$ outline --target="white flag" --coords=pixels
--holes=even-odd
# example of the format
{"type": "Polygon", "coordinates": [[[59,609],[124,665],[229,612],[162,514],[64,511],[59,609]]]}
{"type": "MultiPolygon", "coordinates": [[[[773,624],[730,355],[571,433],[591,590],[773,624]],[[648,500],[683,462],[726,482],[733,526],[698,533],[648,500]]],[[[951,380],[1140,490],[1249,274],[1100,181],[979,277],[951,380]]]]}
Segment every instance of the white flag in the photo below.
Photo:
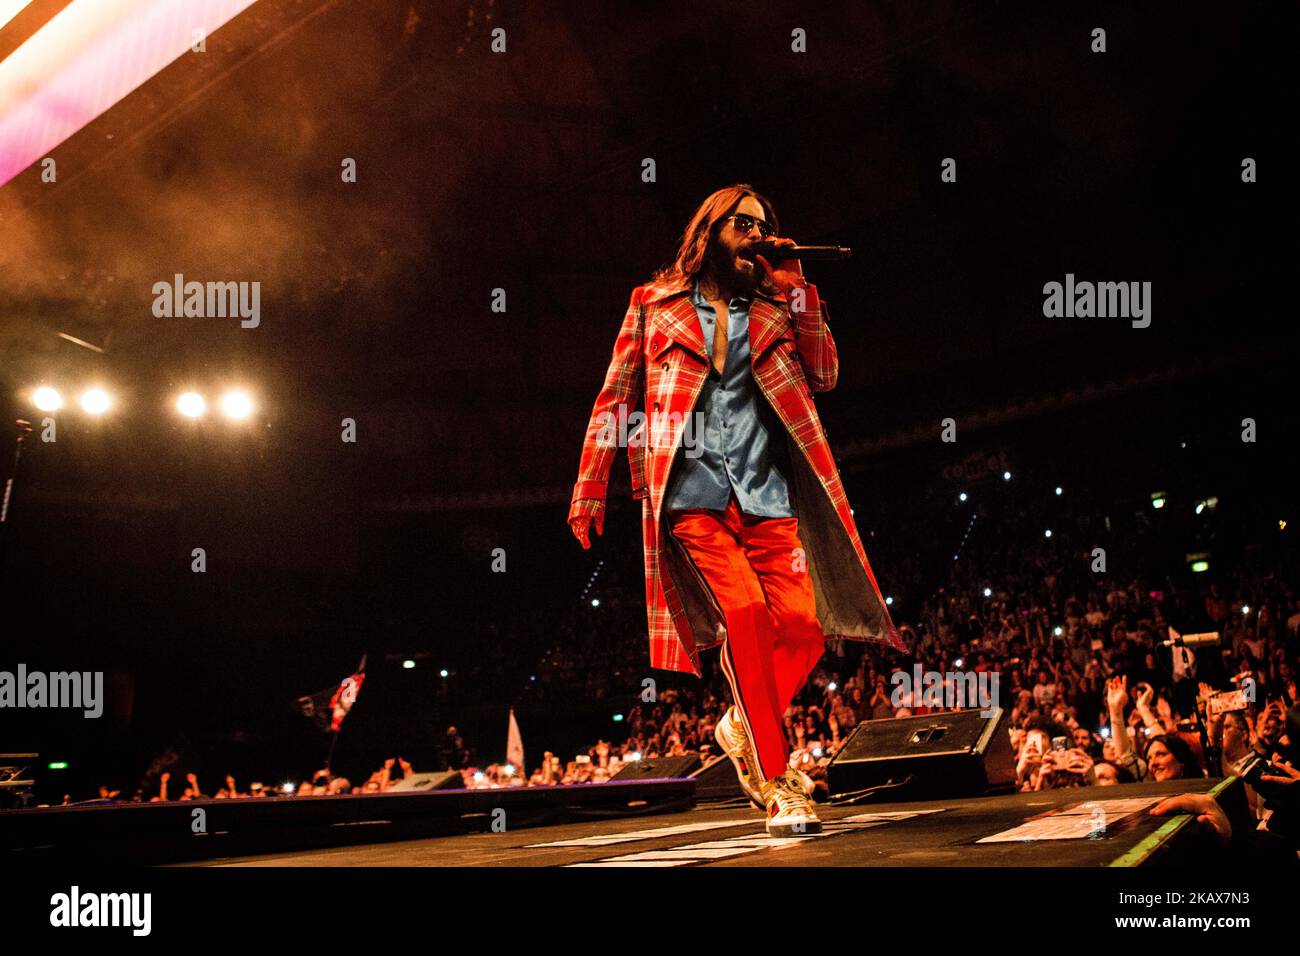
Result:
{"type": "Polygon", "coordinates": [[[524,760],[524,749],[520,730],[513,709],[509,710],[509,722],[507,748],[507,761],[515,766],[521,773],[525,771],[524,760]]]}

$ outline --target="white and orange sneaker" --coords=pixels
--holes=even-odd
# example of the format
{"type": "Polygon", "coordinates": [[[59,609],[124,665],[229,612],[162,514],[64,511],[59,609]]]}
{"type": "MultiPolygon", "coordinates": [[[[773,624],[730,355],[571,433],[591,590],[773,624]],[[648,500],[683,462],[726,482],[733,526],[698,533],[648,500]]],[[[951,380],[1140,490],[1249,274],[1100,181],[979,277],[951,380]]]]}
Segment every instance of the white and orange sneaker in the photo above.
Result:
{"type": "Polygon", "coordinates": [[[715,738],[723,751],[731,760],[736,770],[740,786],[757,809],[764,809],[765,805],[762,790],[765,782],[759,769],[758,761],[734,704],[728,709],[715,727],[715,738]]]}
{"type": "Polygon", "coordinates": [[[798,770],[787,769],[784,773],[765,782],[763,791],[767,813],[766,829],[770,837],[788,837],[812,835],[822,832],[822,825],[808,799],[798,770]]]}

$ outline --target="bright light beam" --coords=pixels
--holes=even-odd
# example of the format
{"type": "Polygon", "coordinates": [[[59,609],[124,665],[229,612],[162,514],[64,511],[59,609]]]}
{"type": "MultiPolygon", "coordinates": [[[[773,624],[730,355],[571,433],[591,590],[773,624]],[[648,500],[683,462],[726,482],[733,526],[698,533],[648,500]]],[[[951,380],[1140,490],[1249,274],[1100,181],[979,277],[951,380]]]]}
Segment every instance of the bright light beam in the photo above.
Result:
{"type": "Polygon", "coordinates": [[[104,390],[97,388],[92,388],[83,393],[80,399],[81,408],[89,414],[96,415],[102,414],[108,410],[111,404],[109,397],[104,390]]]}
{"type": "Polygon", "coordinates": [[[253,409],[252,401],[248,394],[240,390],[232,390],[225,393],[220,400],[221,411],[229,418],[239,420],[247,419],[252,413],[253,409]]]}
{"type": "MultiPolygon", "coordinates": [[[[0,63],[0,186],[59,145],[191,49],[197,29],[206,38],[256,0],[74,0],[0,63]]],[[[16,1],[0,0],[0,15],[16,1]]]]}

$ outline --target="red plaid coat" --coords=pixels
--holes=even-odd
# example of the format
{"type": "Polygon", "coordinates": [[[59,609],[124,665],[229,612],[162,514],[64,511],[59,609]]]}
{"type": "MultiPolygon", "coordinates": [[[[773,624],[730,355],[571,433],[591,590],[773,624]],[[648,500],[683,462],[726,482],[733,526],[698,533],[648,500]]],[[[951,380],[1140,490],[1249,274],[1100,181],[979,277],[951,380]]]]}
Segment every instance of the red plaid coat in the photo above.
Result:
{"type": "MultiPolygon", "coordinates": [[[[669,532],[662,508],[684,426],[695,406],[710,367],[710,351],[703,339],[688,280],[672,284],[647,284],[634,289],[586,433],[569,518],[603,508],[611,465],[621,441],[620,421],[636,422],[635,411],[644,415],[644,425],[627,440],[634,498],[641,499],[651,667],[700,674],[699,651],[722,643],[726,634],[724,614],[689,555],[669,532]]],[[[784,297],[755,296],[749,314],[750,355],[755,381],[785,427],[793,475],[786,476],[808,567],[813,578],[818,617],[827,637],[875,641],[905,650],[882,597],[853,520],[837,468],[813,402],[813,393],[833,389],[839,372],[836,348],[827,325],[828,312],[809,286],[804,313],[792,313],[784,297]]]]}

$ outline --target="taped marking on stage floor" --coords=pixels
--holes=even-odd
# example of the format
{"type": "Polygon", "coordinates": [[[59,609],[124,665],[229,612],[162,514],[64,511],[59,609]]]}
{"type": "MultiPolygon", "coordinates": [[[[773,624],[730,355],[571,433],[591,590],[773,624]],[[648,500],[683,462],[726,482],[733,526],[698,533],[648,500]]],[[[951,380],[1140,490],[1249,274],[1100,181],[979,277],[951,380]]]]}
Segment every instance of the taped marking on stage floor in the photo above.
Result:
{"type": "Polygon", "coordinates": [[[542,848],[600,846],[638,840],[652,839],[708,830],[751,825],[753,818],[742,818],[729,820],[698,823],[586,837],[575,839],[533,844],[529,844],[524,848],[542,848]]]}
{"type": "MultiPolygon", "coordinates": [[[[889,811],[864,813],[824,822],[820,833],[798,837],[774,838],[761,831],[724,839],[638,852],[592,861],[567,864],[566,867],[649,866],[654,867],[677,867],[699,864],[767,850],[776,850],[935,813],[942,812],[944,808],[908,811],[889,811]]],[[[596,839],[614,842],[611,837],[623,837],[625,842],[629,839],[646,839],[647,830],[635,833],[611,835],[596,839]]],[[[707,828],[752,824],[752,819],[711,825],[707,828]]],[[[572,841],[565,841],[559,844],[539,844],[534,846],[601,845],[572,841]]],[[[685,827],[661,829],[683,831],[685,827]]]]}

